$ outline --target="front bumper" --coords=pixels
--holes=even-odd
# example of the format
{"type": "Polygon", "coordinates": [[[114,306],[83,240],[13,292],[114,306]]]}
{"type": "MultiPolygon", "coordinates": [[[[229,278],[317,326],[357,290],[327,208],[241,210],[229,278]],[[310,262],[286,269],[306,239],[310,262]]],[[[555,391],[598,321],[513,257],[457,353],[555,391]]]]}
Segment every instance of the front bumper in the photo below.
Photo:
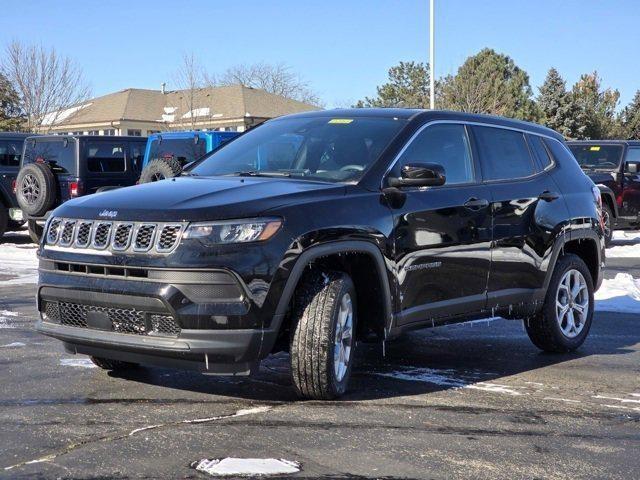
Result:
{"type": "Polygon", "coordinates": [[[263,327],[267,324],[251,307],[241,280],[230,272],[219,270],[199,270],[137,269],[121,267],[82,265],[43,259],[40,264],[40,280],[37,297],[41,320],[35,325],[39,332],[63,341],[67,351],[112,359],[170,367],[193,369],[214,374],[248,374],[260,359],[269,354],[276,340],[277,330],[263,327]]]}

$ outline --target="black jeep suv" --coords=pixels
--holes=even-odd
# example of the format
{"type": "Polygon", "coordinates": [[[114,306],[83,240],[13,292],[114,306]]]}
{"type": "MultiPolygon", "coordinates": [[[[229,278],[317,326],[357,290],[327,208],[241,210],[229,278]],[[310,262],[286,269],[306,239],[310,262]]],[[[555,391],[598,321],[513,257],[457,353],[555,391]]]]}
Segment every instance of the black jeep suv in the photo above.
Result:
{"type": "Polygon", "coordinates": [[[67,202],[52,213],[40,248],[39,331],[63,341],[68,352],[90,355],[99,367],[118,370],[143,363],[191,368],[215,374],[246,374],[271,352],[289,350],[294,389],[303,397],[325,399],[341,395],[347,387],[357,341],[387,341],[404,330],[497,315],[526,320],[525,326],[533,343],[546,351],[567,352],[580,346],[590,330],[594,305],[593,293],[601,281],[604,258],[600,195],[592,181],[581,171],[559,134],[540,126],[494,117],[448,112],[392,109],[357,109],[306,113],[269,120],[195,163],[183,177],[121,189],[67,202]]]}
{"type": "Polygon", "coordinates": [[[55,207],[73,198],[121,187],[135,185],[140,175],[147,138],[141,137],[82,135],[48,135],[28,138],[25,142],[22,162],[16,185],[16,198],[28,223],[28,228],[32,239],[37,243],[41,236],[44,223],[55,207]]]}
{"type": "Polygon", "coordinates": [[[23,224],[22,215],[17,203],[14,193],[16,178],[18,175],[24,140],[32,134],[11,132],[0,132],[0,240],[6,231],[19,228],[23,224]]]}
{"type": "Polygon", "coordinates": [[[605,229],[605,244],[609,245],[614,229],[637,229],[640,225],[640,141],[609,140],[605,141],[595,141],[580,141],[568,142],[569,147],[583,170],[597,185],[601,191],[605,229]]]}

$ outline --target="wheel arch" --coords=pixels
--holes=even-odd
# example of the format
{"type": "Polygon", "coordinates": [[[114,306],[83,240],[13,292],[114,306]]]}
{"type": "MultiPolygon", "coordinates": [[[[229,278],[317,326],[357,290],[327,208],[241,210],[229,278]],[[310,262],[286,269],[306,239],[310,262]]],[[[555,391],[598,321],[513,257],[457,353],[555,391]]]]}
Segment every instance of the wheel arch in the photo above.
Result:
{"type": "Polygon", "coordinates": [[[607,204],[612,211],[614,218],[618,218],[619,215],[618,208],[614,192],[607,186],[602,184],[596,184],[601,193],[602,202],[607,204]]]}
{"type": "Polygon", "coordinates": [[[296,289],[308,268],[324,268],[342,271],[350,275],[354,283],[358,300],[359,316],[359,329],[371,328],[384,338],[391,326],[392,317],[392,297],[389,278],[383,254],[375,244],[365,241],[345,241],[328,242],[311,247],[304,251],[298,258],[292,269],[276,308],[274,320],[279,322],[277,327],[280,331],[287,321],[285,317],[294,298],[296,289]],[[364,282],[364,277],[371,283],[371,274],[375,275],[376,283],[374,289],[364,282]]]}

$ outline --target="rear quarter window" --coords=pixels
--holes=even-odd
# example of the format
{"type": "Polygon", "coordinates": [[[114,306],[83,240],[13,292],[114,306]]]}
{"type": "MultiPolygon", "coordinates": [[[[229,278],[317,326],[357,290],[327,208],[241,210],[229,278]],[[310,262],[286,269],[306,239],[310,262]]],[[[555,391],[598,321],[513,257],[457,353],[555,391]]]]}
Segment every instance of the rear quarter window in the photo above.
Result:
{"type": "Polygon", "coordinates": [[[125,144],[106,142],[88,142],[85,146],[85,158],[88,171],[94,173],[120,173],[125,172],[126,168],[125,159],[125,144]]]}
{"type": "Polygon", "coordinates": [[[540,136],[534,135],[529,135],[529,139],[532,149],[536,156],[540,166],[542,170],[546,169],[552,164],[552,160],[540,136]]]}
{"type": "Polygon", "coordinates": [[[530,152],[523,133],[518,131],[491,127],[474,127],[474,133],[477,141],[484,180],[504,180],[528,177],[535,173],[535,169],[530,152]]]}
{"type": "Polygon", "coordinates": [[[14,140],[0,140],[0,166],[7,167],[19,167],[22,150],[22,142],[14,140]]]}

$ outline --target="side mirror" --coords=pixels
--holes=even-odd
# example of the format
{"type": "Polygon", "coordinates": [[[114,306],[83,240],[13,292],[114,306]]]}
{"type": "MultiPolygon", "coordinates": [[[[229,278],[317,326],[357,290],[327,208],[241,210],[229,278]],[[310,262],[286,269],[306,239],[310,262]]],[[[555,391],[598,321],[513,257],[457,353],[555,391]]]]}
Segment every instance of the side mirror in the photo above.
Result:
{"type": "Polygon", "coordinates": [[[392,177],[388,178],[388,182],[391,187],[402,187],[411,186],[418,187],[439,186],[445,184],[446,178],[444,167],[438,164],[428,163],[416,163],[412,164],[408,164],[402,167],[400,178],[392,177]]]}
{"type": "Polygon", "coordinates": [[[625,171],[628,173],[637,174],[639,170],[640,162],[632,161],[628,161],[630,162],[626,162],[626,166],[625,171]]]}

